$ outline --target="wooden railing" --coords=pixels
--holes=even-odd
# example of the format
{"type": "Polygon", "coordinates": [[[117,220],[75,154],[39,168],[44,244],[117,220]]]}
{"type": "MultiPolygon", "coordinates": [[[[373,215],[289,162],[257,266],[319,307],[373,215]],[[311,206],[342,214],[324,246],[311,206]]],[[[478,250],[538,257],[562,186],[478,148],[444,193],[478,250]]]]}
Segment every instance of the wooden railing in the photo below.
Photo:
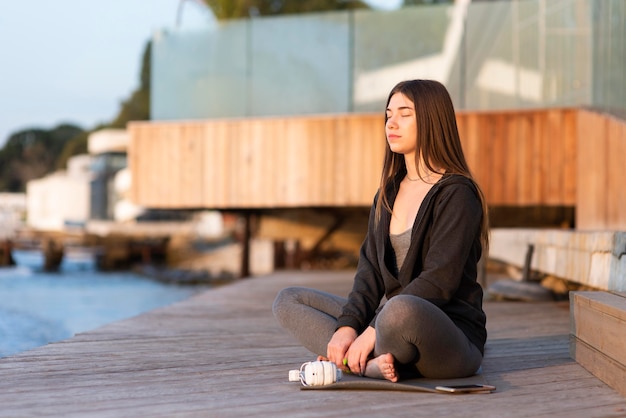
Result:
{"type": "Polygon", "coordinates": [[[569,109],[555,109],[509,112],[492,112],[460,113],[457,119],[465,153],[469,164],[491,205],[511,205],[515,206],[534,205],[575,205],[576,198],[576,111],[569,109]]]}
{"type": "Polygon", "coordinates": [[[626,185],[624,181],[626,169],[626,121],[605,115],[581,109],[578,113],[577,136],[577,146],[579,157],[577,161],[577,193],[576,206],[577,214],[576,218],[577,227],[583,229],[598,229],[626,231],[626,185]]]}
{"type": "Polygon", "coordinates": [[[246,208],[324,206],[359,206],[371,204],[379,179],[384,146],[384,130],[379,117],[368,115],[354,116],[312,117],[269,119],[221,120],[179,123],[132,123],[130,129],[130,164],[134,181],[134,200],[141,205],[164,208],[204,207],[209,208],[246,208]]]}
{"type": "MultiPolygon", "coordinates": [[[[130,142],[129,161],[133,177],[133,200],[143,206],[157,208],[200,208],[229,209],[243,208],[369,206],[378,185],[385,144],[383,118],[379,113],[322,116],[165,122],[134,122],[129,125],[130,142]]],[[[490,205],[528,206],[576,206],[578,228],[626,229],[625,189],[620,182],[626,140],[624,122],[601,115],[577,109],[535,110],[486,112],[459,112],[457,118],[464,149],[471,169],[484,190],[490,205]]]]}

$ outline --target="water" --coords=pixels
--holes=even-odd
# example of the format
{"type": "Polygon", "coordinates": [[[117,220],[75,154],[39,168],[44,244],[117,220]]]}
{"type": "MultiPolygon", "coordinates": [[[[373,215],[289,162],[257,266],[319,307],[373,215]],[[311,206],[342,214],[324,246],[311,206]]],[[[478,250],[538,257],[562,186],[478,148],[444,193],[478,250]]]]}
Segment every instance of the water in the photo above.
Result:
{"type": "Polygon", "coordinates": [[[35,254],[14,254],[19,267],[0,268],[0,358],[68,338],[78,333],[94,329],[100,326],[185,299],[207,288],[164,284],[129,272],[108,273],[96,271],[88,258],[64,260],[59,273],[46,273],[39,270],[40,258],[35,254]]]}

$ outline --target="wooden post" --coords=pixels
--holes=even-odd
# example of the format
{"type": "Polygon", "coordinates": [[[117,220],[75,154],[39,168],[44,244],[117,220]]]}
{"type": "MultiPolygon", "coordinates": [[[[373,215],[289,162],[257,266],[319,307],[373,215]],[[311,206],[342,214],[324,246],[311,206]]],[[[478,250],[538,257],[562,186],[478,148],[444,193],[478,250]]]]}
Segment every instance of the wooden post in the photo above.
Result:
{"type": "Polygon", "coordinates": [[[0,266],[10,266],[15,265],[12,255],[12,242],[9,240],[3,240],[0,249],[0,266]]]}
{"type": "Polygon", "coordinates": [[[534,245],[529,243],[528,247],[523,268],[522,280],[525,281],[531,281],[532,279],[531,275],[532,271],[531,270],[533,253],[534,251],[534,245]]]}
{"type": "Polygon", "coordinates": [[[250,277],[250,252],[251,230],[251,223],[252,215],[251,211],[244,211],[243,214],[244,224],[244,228],[242,238],[241,236],[242,248],[241,269],[240,276],[241,278],[250,277]]]}
{"type": "Polygon", "coordinates": [[[53,238],[48,238],[44,243],[43,249],[44,257],[44,271],[50,272],[53,271],[58,271],[58,270],[63,259],[64,251],[63,245],[56,242],[53,238]]]}

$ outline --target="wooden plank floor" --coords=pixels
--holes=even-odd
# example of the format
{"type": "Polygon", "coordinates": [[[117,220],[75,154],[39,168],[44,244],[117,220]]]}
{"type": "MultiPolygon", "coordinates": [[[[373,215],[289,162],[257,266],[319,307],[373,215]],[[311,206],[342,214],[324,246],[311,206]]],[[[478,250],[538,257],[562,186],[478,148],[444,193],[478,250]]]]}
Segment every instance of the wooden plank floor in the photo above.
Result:
{"type": "Polygon", "coordinates": [[[445,395],[421,393],[362,391],[300,391],[298,384],[287,382],[288,371],[313,358],[276,324],[271,312],[271,304],[278,290],[289,285],[310,286],[345,295],[350,287],[353,272],[282,272],[263,277],[248,279],[203,293],[185,301],[78,335],[73,338],[0,360],[0,416],[62,416],[66,417],[177,416],[241,417],[276,416],[304,417],[367,416],[396,417],[407,416],[556,417],[626,416],[626,400],[571,359],[568,352],[569,312],[568,302],[531,303],[517,302],[486,302],[489,336],[483,368],[487,380],[499,389],[490,395],[445,395]]]}

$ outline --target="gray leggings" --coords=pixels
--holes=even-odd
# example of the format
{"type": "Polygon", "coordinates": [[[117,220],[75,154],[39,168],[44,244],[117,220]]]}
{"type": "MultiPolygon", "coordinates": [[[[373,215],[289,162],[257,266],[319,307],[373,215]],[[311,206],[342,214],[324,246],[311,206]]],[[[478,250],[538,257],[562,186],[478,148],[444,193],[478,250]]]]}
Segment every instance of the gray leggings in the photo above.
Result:
{"type": "MultiPolygon", "coordinates": [[[[376,342],[373,357],[390,352],[394,357],[399,368],[401,376],[414,373],[429,378],[452,378],[470,376],[476,373],[482,363],[482,354],[444,312],[431,303],[419,297],[407,295],[397,295],[385,303],[376,320],[376,342]]],[[[289,287],[279,292],[273,304],[273,312],[279,323],[286,329],[306,348],[317,355],[326,356],[328,343],[337,328],[337,320],[347,299],[318,290],[300,287],[289,287]]]]}

